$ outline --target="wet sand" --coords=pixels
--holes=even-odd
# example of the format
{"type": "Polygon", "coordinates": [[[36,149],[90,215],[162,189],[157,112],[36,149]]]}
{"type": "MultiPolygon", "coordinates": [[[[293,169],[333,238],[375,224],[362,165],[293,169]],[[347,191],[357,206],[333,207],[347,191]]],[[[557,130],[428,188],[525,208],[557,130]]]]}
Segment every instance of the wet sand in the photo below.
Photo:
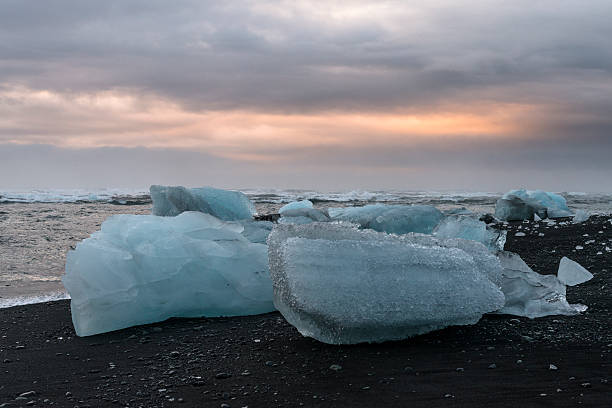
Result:
{"type": "Polygon", "coordinates": [[[506,249],[519,253],[528,264],[540,273],[555,273],[561,256],[567,256],[582,264],[596,276],[590,282],[568,289],[568,301],[587,304],[590,308],[580,316],[555,316],[531,320],[509,316],[486,316],[476,325],[449,328],[403,341],[373,345],[331,346],[303,337],[277,313],[235,318],[176,319],[85,338],[76,337],[70,319],[69,301],[62,301],[0,309],[0,406],[30,406],[231,407],[489,407],[493,406],[550,407],[607,407],[612,399],[610,355],[612,351],[612,253],[604,249],[612,247],[612,225],[607,217],[595,217],[585,223],[546,227],[545,223],[511,223],[506,249]],[[526,233],[523,237],[513,235],[518,231],[526,233]]]}

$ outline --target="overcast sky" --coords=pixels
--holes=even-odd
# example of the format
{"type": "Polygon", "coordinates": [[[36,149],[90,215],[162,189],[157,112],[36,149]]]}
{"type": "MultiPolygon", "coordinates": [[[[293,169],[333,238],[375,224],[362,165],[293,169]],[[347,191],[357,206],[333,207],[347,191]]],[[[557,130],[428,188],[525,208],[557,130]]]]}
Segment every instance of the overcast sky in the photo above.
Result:
{"type": "Polygon", "coordinates": [[[559,191],[612,191],[612,2],[606,1],[398,1],[111,1],[4,0],[0,2],[0,188],[39,187],[145,187],[153,183],[218,186],[235,188],[260,187],[328,189],[456,189],[502,191],[515,187],[541,188],[559,191]]]}

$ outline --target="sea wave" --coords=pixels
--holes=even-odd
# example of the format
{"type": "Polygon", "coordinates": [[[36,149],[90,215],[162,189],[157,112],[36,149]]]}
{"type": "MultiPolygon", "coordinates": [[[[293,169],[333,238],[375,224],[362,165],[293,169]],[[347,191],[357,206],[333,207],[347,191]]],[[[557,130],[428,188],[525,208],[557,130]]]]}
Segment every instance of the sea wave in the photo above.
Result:
{"type": "Polygon", "coordinates": [[[59,300],[70,299],[70,296],[65,292],[56,292],[52,293],[47,293],[36,295],[21,296],[6,298],[0,298],[0,309],[5,308],[17,306],[55,301],[59,300]]]}
{"type": "Polygon", "coordinates": [[[68,203],[91,202],[108,202],[118,204],[130,204],[151,202],[148,190],[136,189],[105,189],[95,190],[73,189],[34,189],[32,190],[0,190],[0,203],[68,203]]]}

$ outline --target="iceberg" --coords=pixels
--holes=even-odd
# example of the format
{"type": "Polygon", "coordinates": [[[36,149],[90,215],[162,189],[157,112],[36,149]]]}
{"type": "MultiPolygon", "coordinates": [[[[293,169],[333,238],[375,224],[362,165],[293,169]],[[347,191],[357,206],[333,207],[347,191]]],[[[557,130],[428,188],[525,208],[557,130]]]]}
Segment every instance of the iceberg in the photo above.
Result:
{"type": "Polygon", "coordinates": [[[371,229],[376,231],[397,234],[404,234],[412,232],[431,234],[434,228],[445,216],[436,207],[425,205],[396,205],[372,204],[360,207],[329,208],[329,214],[333,220],[341,221],[345,221],[357,224],[364,229],[371,229]]]}
{"type": "Polygon", "coordinates": [[[81,242],[67,255],[66,270],[62,280],[71,297],[72,318],[77,335],[87,336],[137,325],[162,321],[171,317],[226,316],[259,314],[274,311],[272,285],[269,275],[267,245],[250,242],[242,233],[246,230],[240,223],[223,221],[208,214],[197,212],[185,212],[175,217],[161,217],[150,215],[118,215],[108,218],[97,232],[81,242]]]}
{"type": "Polygon", "coordinates": [[[497,313],[535,318],[552,315],[574,315],[586,310],[586,306],[578,304],[569,304],[566,299],[566,287],[555,275],[542,275],[535,272],[515,253],[504,251],[499,251],[498,256],[503,268],[502,290],[505,296],[505,305],[497,313]]]}
{"type": "Polygon", "coordinates": [[[152,185],[150,188],[150,193],[153,204],[152,214],[159,216],[176,216],[185,211],[196,211],[210,214],[222,220],[229,221],[234,220],[251,219],[255,213],[255,207],[245,194],[237,191],[233,191],[218,189],[210,187],[196,188],[187,188],[180,186],[166,186],[152,185]]]}
{"type": "Polygon", "coordinates": [[[305,200],[301,201],[296,201],[285,205],[279,209],[279,214],[281,214],[282,215],[285,211],[306,208],[313,208],[313,203],[309,200],[305,200]]]}
{"type": "Polygon", "coordinates": [[[540,190],[523,190],[512,190],[503,195],[496,203],[495,215],[498,219],[506,221],[521,220],[532,220],[535,213],[542,219],[547,218],[572,217],[572,213],[567,206],[565,198],[561,195],[540,190]]]}
{"type": "Polygon", "coordinates": [[[557,274],[559,281],[568,286],[574,286],[586,282],[593,278],[593,275],[591,273],[578,263],[566,257],[563,257],[560,262],[557,274]]]}
{"type": "Polygon", "coordinates": [[[479,243],[460,240],[451,245],[461,245],[460,241],[483,256],[479,262],[469,253],[457,247],[438,246],[439,241],[431,236],[412,234],[400,236],[367,230],[359,230],[352,224],[332,222],[301,225],[277,225],[268,238],[270,271],[274,289],[274,304],[283,315],[302,334],[330,344],[348,344],[397,340],[454,325],[474,324],[486,313],[499,309],[504,305],[504,295],[481,267],[491,261],[501,273],[499,262],[479,243]]]}
{"type": "Polygon", "coordinates": [[[471,216],[452,215],[445,218],[434,228],[433,235],[439,238],[460,238],[479,242],[483,244],[491,250],[503,250],[506,239],[506,231],[498,230],[488,226],[482,221],[475,217],[471,216]]]}

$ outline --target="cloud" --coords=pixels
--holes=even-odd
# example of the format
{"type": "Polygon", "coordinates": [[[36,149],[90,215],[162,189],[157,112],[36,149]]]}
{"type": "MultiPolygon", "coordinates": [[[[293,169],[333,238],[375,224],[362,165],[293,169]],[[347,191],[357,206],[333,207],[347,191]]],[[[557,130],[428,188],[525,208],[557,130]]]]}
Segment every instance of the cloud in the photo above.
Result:
{"type": "Polygon", "coordinates": [[[0,53],[3,57],[0,82],[19,84],[35,89],[88,92],[121,88],[155,94],[195,110],[243,109],[286,112],[346,110],[430,109],[440,104],[476,95],[508,103],[519,96],[549,101],[560,95],[582,94],[587,86],[595,97],[604,97],[592,86],[612,72],[612,51],[608,45],[612,30],[606,17],[612,10],[608,1],[578,2],[541,1],[536,4],[517,2],[506,4],[482,1],[460,6],[450,1],[435,2],[423,7],[396,1],[371,2],[247,1],[230,3],[191,1],[166,2],[150,1],[123,1],[89,2],[57,1],[45,9],[30,1],[11,1],[0,4],[0,53]],[[586,79],[582,84],[573,81],[578,75],[586,79]]]}
{"type": "MultiPolygon", "coordinates": [[[[183,160],[185,149],[204,160],[241,169],[242,164],[263,178],[309,182],[308,171],[325,179],[337,174],[329,183],[350,184],[350,177],[398,184],[403,177],[418,182],[420,173],[441,184],[453,185],[453,179],[468,180],[484,168],[501,178],[506,171],[516,183],[524,179],[554,182],[555,175],[544,176],[546,167],[560,172],[559,163],[563,161],[576,181],[584,177],[606,184],[599,173],[608,172],[612,141],[612,50],[610,46],[612,5],[608,0],[516,2],[475,1],[467,5],[448,0],[414,4],[403,1],[240,1],[234,2],[141,0],[92,2],[61,0],[48,1],[43,8],[36,1],[10,0],[0,2],[0,142],[2,150],[17,144],[54,145],[64,152],[114,152],[113,148],[128,148],[124,157],[183,160]],[[176,152],[156,156],[148,151],[176,152]],[[526,174],[528,168],[542,176],[526,174]]],[[[72,177],[67,170],[57,170],[66,178],[72,177]]]]}

